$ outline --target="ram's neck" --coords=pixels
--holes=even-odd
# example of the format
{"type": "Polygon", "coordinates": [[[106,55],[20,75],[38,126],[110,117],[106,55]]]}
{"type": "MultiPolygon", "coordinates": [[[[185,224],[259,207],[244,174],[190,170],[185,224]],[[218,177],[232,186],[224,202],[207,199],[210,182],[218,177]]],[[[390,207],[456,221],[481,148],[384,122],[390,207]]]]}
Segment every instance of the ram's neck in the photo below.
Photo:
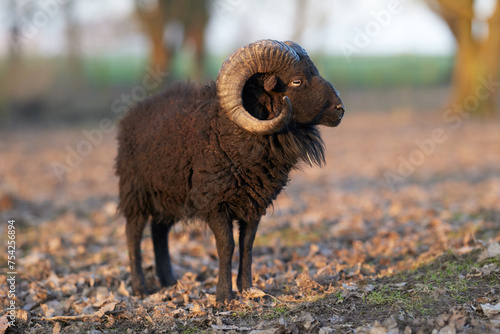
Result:
{"type": "Polygon", "coordinates": [[[324,150],[324,143],[320,137],[320,133],[316,126],[303,126],[299,128],[291,127],[286,132],[274,135],[269,138],[271,149],[276,152],[275,155],[279,156],[283,164],[291,164],[293,168],[299,167],[300,163],[304,163],[309,166],[321,166],[325,163],[324,150]]]}

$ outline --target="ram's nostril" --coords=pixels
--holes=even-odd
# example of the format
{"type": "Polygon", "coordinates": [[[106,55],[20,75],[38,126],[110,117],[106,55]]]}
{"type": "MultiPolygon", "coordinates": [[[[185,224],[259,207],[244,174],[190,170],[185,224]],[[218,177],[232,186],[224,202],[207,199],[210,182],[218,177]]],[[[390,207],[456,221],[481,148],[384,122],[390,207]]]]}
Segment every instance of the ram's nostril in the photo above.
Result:
{"type": "Polygon", "coordinates": [[[343,104],[339,104],[335,106],[335,109],[339,110],[341,113],[341,117],[343,117],[345,111],[344,106],[343,104]]]}

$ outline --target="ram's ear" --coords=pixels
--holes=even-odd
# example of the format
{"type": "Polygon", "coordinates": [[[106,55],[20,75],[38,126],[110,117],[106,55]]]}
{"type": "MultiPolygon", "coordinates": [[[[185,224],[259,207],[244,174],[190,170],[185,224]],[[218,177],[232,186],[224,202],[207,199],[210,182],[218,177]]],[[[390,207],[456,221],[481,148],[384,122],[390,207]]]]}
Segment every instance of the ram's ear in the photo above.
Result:
{"type": "Polygon", "coordinates": [[[268,92],[272,92],[270,91],[277,92],[285,92],[287,89],[287,87],[281,79],[276,75],[270,75],[264,78],[264,89],[268,92]]]}

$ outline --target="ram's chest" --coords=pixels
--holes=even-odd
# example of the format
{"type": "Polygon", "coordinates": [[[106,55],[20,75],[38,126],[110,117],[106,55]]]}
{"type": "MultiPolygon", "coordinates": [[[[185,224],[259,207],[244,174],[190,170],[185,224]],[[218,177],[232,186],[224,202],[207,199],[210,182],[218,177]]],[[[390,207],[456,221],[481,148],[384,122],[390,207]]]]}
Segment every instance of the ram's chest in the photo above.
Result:
{"type": "Polygon", "coordinates": [[[230,181],[227,185],[222,194],[225,203],[230,212],[234,215],[234,219],[252,219],[257,220],[266,213],[266,210],[281,191],[287,182],[289,176],[278,176],[274,173],[264,166],[240,167],[235,166],[231,171],[230,181]]]}
{"type": "Polygon", "coordinates": [[[277,196],[288,181],[288,170],[282,166],[278,167],[267,157],[261,155],[258,159],[237,154],[232,156],[226,152],[217,150],[207,150],[205,160],[201,165],[197,163],[192,175],[192,189],[190,199],[199,212],[207,212],[214,209],[225,210],[235,219],[258,219],[265,214],[267,208],[277,196]]]}

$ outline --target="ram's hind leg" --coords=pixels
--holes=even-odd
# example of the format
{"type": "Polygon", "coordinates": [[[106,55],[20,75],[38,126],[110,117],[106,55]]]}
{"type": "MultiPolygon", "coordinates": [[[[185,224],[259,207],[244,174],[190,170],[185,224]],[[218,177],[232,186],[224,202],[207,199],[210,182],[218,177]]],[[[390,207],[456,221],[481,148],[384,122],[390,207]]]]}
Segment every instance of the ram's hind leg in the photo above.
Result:
{"type": "Polygon", "coordinates": [[[174,217],[168,217],[158,216],[153,218],[151,228],[155,257],[156,272],[162,287],[170,286],[176,283],[171,264],[169,251],[168,238],[168,234],[175,221],[174,217]]]}
{"type": "Polygon", "coordinates": [[[239,224],[239,247],[240,257],[238,274],[237,278],[237,282],[238,290],[241,292],[252,287],[252,275],[251,271],[252,261],[252,249],[258,226],[259,221],[251,222],[246,222],[240,219],[239,224]]]}
{"type": "Polygon", "coordinates": [[[127,216],[126,230],[127,242],[129,255],[131,274],[131,282],[134,294],[144,297],[148,293],[145,282],[144,274],[142,270],[141,245],[142,233],[148,219],[146,216],[138,215],[127,216]]]}

